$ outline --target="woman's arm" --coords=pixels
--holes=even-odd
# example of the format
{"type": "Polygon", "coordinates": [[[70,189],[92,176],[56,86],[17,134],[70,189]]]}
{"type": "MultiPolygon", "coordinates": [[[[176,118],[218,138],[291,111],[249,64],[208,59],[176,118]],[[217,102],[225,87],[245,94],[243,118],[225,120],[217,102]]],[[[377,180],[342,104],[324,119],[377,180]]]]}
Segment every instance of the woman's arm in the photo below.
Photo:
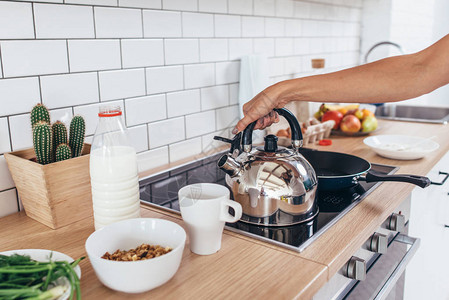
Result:
{"type": "Polygon", "coordinates": [[[364,103],[393,102],[413,98],[427,93],[449,83],[449,34],[431,46],[419,52],[412,54],[392,57],[337,72],[294,79],[280,82],[267,88],[243,106],[245,117],[239,121],[234,132],[242,131],[250,122],[260,119],[255,128],[263,128],[274,121],[274,117],[263,117],[267,115],[275,108],[279,108],[291,101],[334,102],[353,102],[364,103]]]}

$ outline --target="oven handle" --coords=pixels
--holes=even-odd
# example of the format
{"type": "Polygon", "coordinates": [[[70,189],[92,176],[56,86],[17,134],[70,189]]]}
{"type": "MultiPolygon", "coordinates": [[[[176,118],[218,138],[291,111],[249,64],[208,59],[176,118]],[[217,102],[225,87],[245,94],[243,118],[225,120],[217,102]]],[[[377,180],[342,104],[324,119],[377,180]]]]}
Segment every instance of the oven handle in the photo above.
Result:
{"type": "Polygon", "coordinates": [[[393,241],[399,242],[411,245],[409,249],[405,254],[395,269],[380,290],[374,299],[377,300],[383,300],[387,297],[394,286],[405,270],[406,267],[416,252],[419,247],[420,243],[420,238],[413,238],[402,234],[398,234],[393,241]]]}

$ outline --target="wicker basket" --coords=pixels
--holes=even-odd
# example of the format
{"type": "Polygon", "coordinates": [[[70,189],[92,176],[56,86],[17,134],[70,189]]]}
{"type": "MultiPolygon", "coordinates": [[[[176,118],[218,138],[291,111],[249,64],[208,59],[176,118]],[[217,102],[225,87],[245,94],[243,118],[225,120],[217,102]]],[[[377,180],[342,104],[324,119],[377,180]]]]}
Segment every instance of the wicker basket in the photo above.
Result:
{"type": "Polygon", "coordinates": [[[85,218],[92,216],[93,214],[89,168],[90,144],[84,144],[82,156],[46,165],[42,165],[35,162],[35,154],[33,149],[28,149],[4,154],[11,174],[14,181],[27,216],[53,229],[59,228],[85,218]]]}

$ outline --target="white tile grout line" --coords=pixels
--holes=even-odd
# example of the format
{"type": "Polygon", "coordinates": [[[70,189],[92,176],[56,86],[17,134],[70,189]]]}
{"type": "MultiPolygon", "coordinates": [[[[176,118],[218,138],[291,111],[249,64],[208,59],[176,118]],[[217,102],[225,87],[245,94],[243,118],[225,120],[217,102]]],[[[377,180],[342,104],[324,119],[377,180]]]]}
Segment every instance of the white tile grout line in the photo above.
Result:
{"type": "Polygon", "coordinates": [[[18,192],[17,188],[15,188],[16,197],[17,207],[17,211],[21,212],[19,211],[21,211],[20,208],[20,204],[18,192]]]}
{"type": "Polygon", "coordinates": [[[14,189],[16,189],[16,187],[11,187],[13,188],[9,188],[2,190],[0,190],[0,193],[13,190],[14,189]]]}
{"type": "Polygon", "coordinates": [[[144,9],[142,9],[141,12],[142,28],[142,37],[145,38],[145,33],[144,18],[144,9]]]}
{"type": "Polygon", "coordinates": [[[38,80],[39,89],[39,93],[40,99],[39,99],[41,104],[43,104],[42,86],[41,77],[42,76],[37,76],[38,80]]]}
{"type": "MultiPolygon", "coordinates": [[[[100,84],[99,71],[96,71],[97,77],[96,75],[97,79],[98,93],[98,102],[102,103],[100,102],[102,102],[101,99],[100,84]]],[[[93,103],[95,103],[94,101],[93,103]]]]}
{"type": "Polygon", "coordinates": [[[70,75],[71,71],[70,64],[69,47],[68,44],[69,40],[67,38],[66,42],[66,46],[67,60],[68,72],[70,75]]]}
{"type": "Polygon", "coordinates": [[[1,54],[1,42],[0,45],[0,75],[1,75],[0,79],[3,79],[4,77],[3,63],[2,62],[3,58],[1,54]]]}
{"type": "Polygon", "coordinates": [[[150,95],[148,94],[148,90],[147,75],[147,67],[144,67],[144,72],[145,88],[145,95],[150,95]]]}
{"type": "Polygon", "coordinates": [[[37,39],[36,25],[35,16],[34,7],[35,3],[31,3],[32,16],[33,22],[33,29],[34,39],[37,39]]]}
{"type": "Polygon", "coordinates": [[[123,41],[122,39],[118,39],[119,43],[119,47],[120,59],[120,64],[121,68],[119,69],[123,70],[124,69],[123,58],[122,42],[123,41]]]}
{"type": "Polygon", "coordinates": [[[14,151],[13,150],[12,135],[10,123],[9,116],[5,119],[7,119],[8,132],[10,145],[10,151],[14,151]]]}
{"type": "Polygon", "coordinates": [[[149,127],[149,123],[146,123],[145,125],[146,129],[147,139],[147,147],[149,151],[150,149],[150,139],[149,132],[150,134],[149,127]]]}

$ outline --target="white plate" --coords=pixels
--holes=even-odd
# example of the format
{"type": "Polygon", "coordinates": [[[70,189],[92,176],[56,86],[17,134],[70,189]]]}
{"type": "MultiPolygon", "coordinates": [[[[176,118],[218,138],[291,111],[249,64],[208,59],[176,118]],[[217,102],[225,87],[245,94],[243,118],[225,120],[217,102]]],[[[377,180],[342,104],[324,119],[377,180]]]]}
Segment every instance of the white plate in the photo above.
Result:
{"type": "MultiPolygon", "coordinates": [[[[74,259],[67,255],[60,252],[50,250],[42,249],[20,249],[18,250],[13,250],[2,252],[0,254],[8,256],[15,254],[22,255],[28,255],[32,259],[40,262],[59,261],[66,261],[70,263],[74,261],[74,259]]],[[[58,300],[68,299],[70,295],[70,285],[69,281],[65,278],[60,278],[55,282],[59,285],[64,285],[67,287],[66,291],[62,296],[57,299],[58,300]]],[[[74,269],[74,270],[80,280],[81,278],[81,270],[78,264],[74,269]]]]}
{"type": "Polygon", "coordinates": [[[413,160],[422,158],[429,153],[434,151],[439,148],[439,144],[429,139],[419,137],[402,135],[380,135],[376,136],[372,136],[364,139],[364,143],[379,155],[389,158],[401,160],[413,160]]]}

